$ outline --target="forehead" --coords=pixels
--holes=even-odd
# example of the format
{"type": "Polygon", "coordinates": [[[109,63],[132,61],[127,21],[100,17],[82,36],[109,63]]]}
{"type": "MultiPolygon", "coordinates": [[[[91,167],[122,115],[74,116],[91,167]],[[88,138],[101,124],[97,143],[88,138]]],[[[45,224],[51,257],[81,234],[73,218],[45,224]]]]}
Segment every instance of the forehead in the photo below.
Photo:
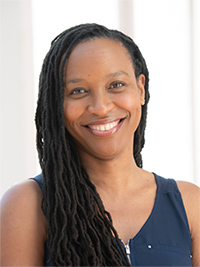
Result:
{"type": "Polygon", "coordinates": [[[69,57],[65,66],[65,70],[67,75],[71,74],[75,75],[76,72],[80,70],[88,71],[88,70],[92,71],[97,68],[97,66],[106,71],[113,71],[117,68],[131,68],[131,71],[133,71],[133,66],[132,62],[131,57],[128,51],[121,42],[106,38],[97,38],[79,43],[72,51],[69,57]]]}
{"type": "Polygon", "coordinates": [[[89,53],[95,54],[96,53],[110,53],[111,51],[114,53],[119,52],[125,54],[130,57],[128,51],[120,41],[106,38],[95,38],[93,39],[84,41],[78,44],[72,51],[70,57],[72,56],[76,56],[76,55],[80,56],[80,54],[89,53]]]}

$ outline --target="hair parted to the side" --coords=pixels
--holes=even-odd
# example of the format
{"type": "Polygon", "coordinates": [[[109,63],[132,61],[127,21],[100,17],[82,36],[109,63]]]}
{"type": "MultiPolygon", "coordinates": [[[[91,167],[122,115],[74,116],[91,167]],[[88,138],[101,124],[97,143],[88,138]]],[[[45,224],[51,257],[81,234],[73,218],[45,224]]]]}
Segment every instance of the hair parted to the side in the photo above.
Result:
{"type": "Polygon", "coordinates": [[[36,114],[37,142],[37,146],[43,179],[43,208],[47,221],[47,232],[48,238],[47,242],[50,253],[50,260],[54,266],[130,266],[116,231],[113,226],[111,218],[109,213],[105,211],[103,204],[94,186],[91,182],[86,171],[81,163],[72,138],[65,128],[63,105],[64,87],[64,83],[63,79],[65,63],[73,49],[79,43],[95,38],[108,38],[120,42],[125,46],[131,57],[135,71],[136,78],[143,73],[145,77],[145,103],[142,107],[142,115],[140,123],[135,133],[133,153],[137,166],[142,167],[141,151],[144,145],[144,133],[146,124],[147,108],[147,104],[149,100],[148,84],[149,80],[148,70],[144,59],[139,49],[131,38],[116,30],[110,30],[103,26],[95,24],[82,24],[69,29],[63,32],[52,41],[50,49],[44,60],[40,77],[38,103],[36,114]]]}

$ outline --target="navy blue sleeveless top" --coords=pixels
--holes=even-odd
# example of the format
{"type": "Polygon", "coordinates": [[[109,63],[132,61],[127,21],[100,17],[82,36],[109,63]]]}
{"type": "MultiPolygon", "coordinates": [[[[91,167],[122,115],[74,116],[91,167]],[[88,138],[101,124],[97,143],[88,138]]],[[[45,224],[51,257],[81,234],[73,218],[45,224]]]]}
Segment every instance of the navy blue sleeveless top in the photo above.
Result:
{"type": "MultiPolygon", "coordinates": [[[[148,219],[134,238],[130,239],[128,244],[126,245],[122,243],[132,266],[192,266],[192,255],[191,257],[192,245],[190,231],[186,214],[181,195],[176,183],[173,179],[166,179],[154,174],[157,185],[157,192],[154,207],[148,219]]],[[[47,248],[45,245],[45,259],[44,266],[53,266],[50,262],[48,264],[49,253],[47,248]]],[[[33,179],[39,184],[42,190],[42,175],[39,175],[33,179]]]]}

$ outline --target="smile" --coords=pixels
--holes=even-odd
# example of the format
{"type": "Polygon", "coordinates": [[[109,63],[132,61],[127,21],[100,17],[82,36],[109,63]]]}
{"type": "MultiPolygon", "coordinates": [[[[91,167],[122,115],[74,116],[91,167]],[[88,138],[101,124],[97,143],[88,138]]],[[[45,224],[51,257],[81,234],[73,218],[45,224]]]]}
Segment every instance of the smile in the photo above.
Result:
{"type": "Polygon", "coordinates": [[[92,123],[85,126],[85,130],[86,129],[92,134],[96,136],[102,137],[106,137],[110,136],[114,134],[119,130],[123,123],[125,119],[126,118],[121,118],[123,119],[117,119],[114,121],[108,122],[104,121],[97,123],[92,123]]]}
{"type": "Polygon", "coordinates": [[[120,121],[115,121],[115,122],[99,125],[93,125],[87,126],[91,129],[101,131],[106,131],[110,130],[116,126],[119,122],[120,121]]]}

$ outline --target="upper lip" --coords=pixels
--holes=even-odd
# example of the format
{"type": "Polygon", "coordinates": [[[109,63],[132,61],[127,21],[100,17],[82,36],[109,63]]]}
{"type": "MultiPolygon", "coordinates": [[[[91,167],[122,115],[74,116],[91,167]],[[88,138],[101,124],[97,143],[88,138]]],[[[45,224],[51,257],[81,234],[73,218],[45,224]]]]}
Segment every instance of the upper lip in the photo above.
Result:
{"type": "Polygon", "coordinates": [[[105,125],[109,123],[116,122],[114,121],[119,121],[125,119],[125,117],[120,117],[122,118],[113,118],[103,119],[95,121],[93,121],[83,125],[84,126],[101,125],[105,125]]]}

